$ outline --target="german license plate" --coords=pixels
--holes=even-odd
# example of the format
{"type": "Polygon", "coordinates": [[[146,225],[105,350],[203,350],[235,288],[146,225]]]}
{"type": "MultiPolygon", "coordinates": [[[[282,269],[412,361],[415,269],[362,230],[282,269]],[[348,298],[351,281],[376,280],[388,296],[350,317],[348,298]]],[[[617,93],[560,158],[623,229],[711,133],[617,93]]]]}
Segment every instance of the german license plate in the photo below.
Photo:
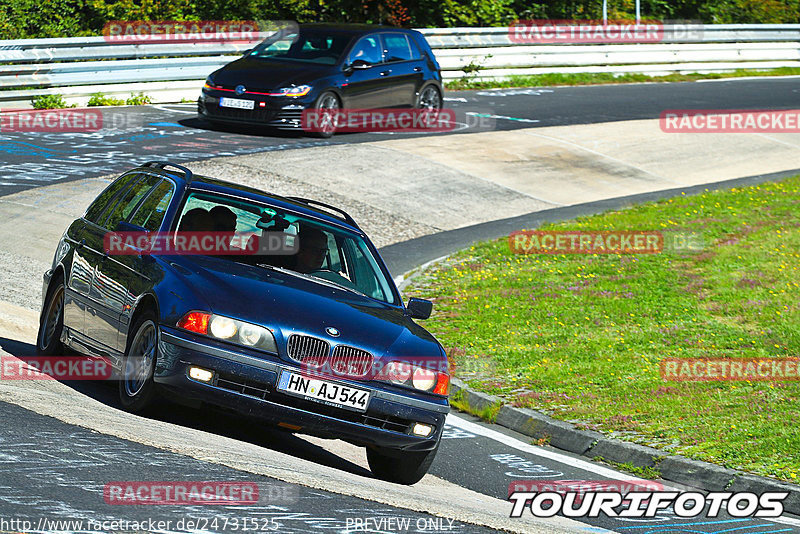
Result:
{"type": "Polygon", "coordinates": [[[220,106],[225,107],[250,110],[254,109],[254,100],[239,99],[223,97],[220,100],[220,106]]]}
{"type": "Polygon", "coordinates": [[[318,379],[287,371],[282,371],[278,384],[277,389],[285,393],[331,406],[339,407],[361,412],[366,411],[369,403],[370,391],[344,385],[339,383],[318,379]]]}

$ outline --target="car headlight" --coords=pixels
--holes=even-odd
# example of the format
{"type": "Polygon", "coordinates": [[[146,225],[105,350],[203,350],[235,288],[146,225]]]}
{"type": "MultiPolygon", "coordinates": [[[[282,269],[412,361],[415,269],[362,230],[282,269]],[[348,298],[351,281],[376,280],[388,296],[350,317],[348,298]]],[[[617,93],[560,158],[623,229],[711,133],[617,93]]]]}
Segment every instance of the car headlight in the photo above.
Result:
{"type": "Polygon", "coordinates": [[[308,94],[312,88],[310,85],[299,85],[297,86],[287,87],[279,89],[279,95],[284,96],[288,96],[297,97],[304,96],[308,94]]]}
{"type": "Polygon", "coordinates": [[[238,333],[237,323],[233,320],[222,316],[213,315],[209,323],[209,328],[211,335],[218,338],[227,340],[230,339],[238,333]]]}
{"type": "MultiPolygon", "coordinates": [[[[422,367],[405,362],[399,361],[390,361],[383,368],[376,378],[393,384],[410,387],[419,390],[445,396],[448,394],[449,384],[449,374],[445,372],[430,369],[428,365],[422,367]]],[[[446,365],[446,361],[441,362],[446,365]]]]}
{"type": "Polygon", "coordinates": [[[189,331],[245,346],[260,349],[271,352],[277,353],[277,348],[274,336],[270,330],[261,326],[206,312],[193,311],[188,313],[176,323],[178,327],[189,331]]]}
{"type": "Polygon", "coordinates": [[[215,85],[211,77],[209,76],[206,80],[204,84],[204,88],[208,89],[212,89],[216,86],[215,85]]]}

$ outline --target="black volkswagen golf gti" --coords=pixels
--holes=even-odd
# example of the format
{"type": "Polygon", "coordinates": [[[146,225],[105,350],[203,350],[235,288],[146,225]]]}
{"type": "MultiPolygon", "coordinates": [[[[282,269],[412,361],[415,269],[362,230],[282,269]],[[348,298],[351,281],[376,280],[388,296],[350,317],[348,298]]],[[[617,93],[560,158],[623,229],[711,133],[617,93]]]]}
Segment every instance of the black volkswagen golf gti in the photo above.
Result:
{"type": "Polygon", "coordinates": [[[430,316],[431,302],[412,298],[406,306],[374,245],[347,212],[304,198],[278,196],[219,180],[193,175],[186,167],[153,161],[125,173],[111,184],[62,235],[51,268],[44,275],[43,302],[37,346],[40,355],[61,355],[66,347],[85,355],[109,360],[118,373],[120,402],[127,411],[139,412],[161,408],[165,397],[195,406],[207,403],[271,422],[291,431],[341,439],[366,447],[370,468],[378,478],[412,485],[425,475],[436,453],[449,407],[446,352],[434,337],[412,320],[430,316]],[[239,236],[241,254],[176,254],[178,239],[201,232],[224,237],[232,250],[239,236]],[[177,245],[156,250],[157,240],[126,242],[125,254],[113,245],[122,236],[160,236],[177,245]],[[293,253],[278,255],[264,252],[263,243],[276,241],[293,253]]]}
{"type": "MultiPolygon", "coordinates": [[[[239,122],[290,130],[301,130],[303,109],[317,109],[323,118],[340,109],[363,109],[411,107],[439,110],[442,104],[442,89],[440,68],[429,45],[422,34],[414,30],[368,25],[340,25],[308,24],[280,30],[237,60],[212,73],[207,79],[198,102],[198,112],[201,117],[214,122],[239,122]]],[[[320,123],[315,133],[324,137],[332,135],[336,128],[335,119],[320,123]]]]}

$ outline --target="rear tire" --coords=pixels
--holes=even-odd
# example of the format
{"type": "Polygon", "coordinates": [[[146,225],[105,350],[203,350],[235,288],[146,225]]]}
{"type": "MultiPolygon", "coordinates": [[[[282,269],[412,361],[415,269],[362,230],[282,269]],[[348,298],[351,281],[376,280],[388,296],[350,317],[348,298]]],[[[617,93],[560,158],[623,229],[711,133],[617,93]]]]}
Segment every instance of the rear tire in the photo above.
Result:
{"type": "Polygon", "coordinates": [[[158,397],[153,377],[158,354],[158,328],[156,314],[149,309],[137,317],[130,331],[126,351],[122,361],[122,375],[119,381],[119,393],[121,406],[128,412],[142,414],[152,409],[158,397]]]}
{"type": "Polygon", "coordinates": [[[431,465],[438,451],[439,444],[432,451],[414,452],[404,452],[398,451],[388,454],[384,453],[385,449],[367,448],[367,458],[371,471],[377,478],[391,482],[407,485],[413,485],[424,477],[431,465]]]}
{"type": "Polygon", "coordinates": [[[63,330],[64,308],[64,282],[62,274],[58,274],[53,279],[49,285],[47,295],[41,316],[39,328],[37,335],[37,354],[46,356],[59,355],[64,354],[64,347],[61,341],[61,337],[63,330]]]}

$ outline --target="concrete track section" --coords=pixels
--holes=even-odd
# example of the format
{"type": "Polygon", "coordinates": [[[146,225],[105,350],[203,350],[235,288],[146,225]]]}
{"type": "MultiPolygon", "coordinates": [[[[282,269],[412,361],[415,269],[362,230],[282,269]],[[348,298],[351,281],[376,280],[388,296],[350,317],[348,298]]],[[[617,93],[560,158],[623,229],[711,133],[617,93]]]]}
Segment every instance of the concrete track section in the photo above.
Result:
{"type": "MultiPolygon", "coordinates": [[[[242,183],[280,194],[310,197],[342,207],[356,218],[378,247],[442,232],[560,207],[798,168],[800,157],[800,134],[669,134],[662,132],[656,119],[569,126],[530,128],[459,135],[406,138],[385,137],[383,141],[312,147],[228,156],[192,162],[177,159],[198,173],[242,183]]],[[[31,295],[39,295],[39,281],[30,271],[43,272],[52,258],[54,244],[69,222],[82,214],[89,202],[106,186],[111,175],[26,189],[0,198],[0,260],[5,264],[0,299],[32,308],[31,295]]]]}
{"type": "MultiPolygon", "coordinates": [[[[0,135],[0,196],[43,185],[122,172],[132,163],[156,159],[170,159],[183,162],[264,152],[279,152],[310,147],[350,145],[392,140],[449,138],[484,132],[623,122],[658,118],[663,111],[684,109],[785,110],[799,108],[797,78],[776,78],[729,80],[712,83],[668,83],[446,92],[444,105],[454,111],[457,123],[453,131],[441,133],[389,132],[344,134],[325,140],[243,126],[216,127],[197,119],[194,104],[124,107],[92,108],[91,113],[103,113],[102,128],[90,131],[3,131],[0,135]]],[[[750,156],[749,165],[759,165],[762,146],[769,160],[774,158],[771,143],[797,145],[796,139],[771,135],[752,145],[753,134],[738,134],[719,137],[701,134],[692,150],[699,156],[707,154],[707,160],[735,170],[735,163],[750,156]],[[715,146],[721,138],[732,148],[745,148],[730,159],[713,159],[715,146]]],[[[659,140],[650,147],[651,136],[661,137],[657,127],[649,130],[620,131],[623,156],[629,148],[649,151],[658,159],[666,162],[663,142],[659,140]]],[[[575,170],[586,169],[592,155],[585,150],[564,156],[565,144],[560,142],[542,154],[542,160],[557,172],[575,163],[575,170]]],[[[524,152],[527,143],[518,138],[503,138],[512,164],[538,154],[524,152]]],[[[456,155],[467,155],[468,149],[481,156],[487,149],[464,139],[449,141],[456,155]]],[[[602,149],[619,140],[616,133],[594,136],[585,148],[605,153],[602,149]]],[[[347,159],[352,165],[375,164],[369,169],[387,169],[380,159],[347,159]]],[[[741,169],[741,176],[772,171],[772,161],[765,161],[765,169],[741,169]]],[[[605,158],[604,163],[608,170],[620,170],[613,159],[605,158]]],[[[580,128],[566,135],[565,141],[577,141],[569,136],[591,131],[580,128]]],[[[493,168],[494,172],[514,170],[507,165],[493,168]]],[[[473,156],[468,173],[480,162],[473,156]]],[[[627,159],[605,154],[628,163],[627,159]]],[[[694,168],[691,157],[686,165],[694,168]]],[[[649,172],[657,171],[644,165],[649,172]]]]}

